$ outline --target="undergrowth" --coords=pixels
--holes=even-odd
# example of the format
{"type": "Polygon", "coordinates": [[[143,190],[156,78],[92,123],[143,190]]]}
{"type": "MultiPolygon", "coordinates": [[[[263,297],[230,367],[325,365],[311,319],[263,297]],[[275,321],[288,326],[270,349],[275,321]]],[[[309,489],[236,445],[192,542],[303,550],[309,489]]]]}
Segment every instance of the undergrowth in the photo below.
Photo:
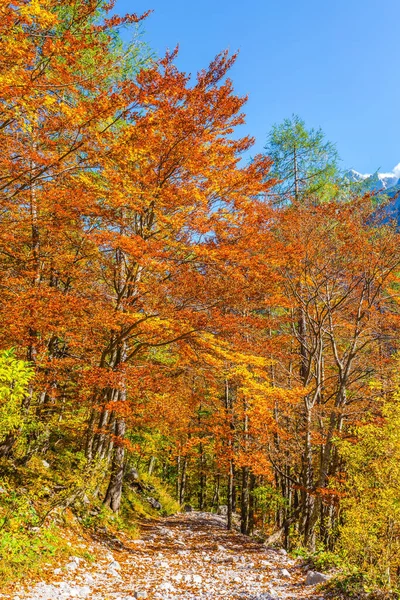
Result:
{"type": "Polygon", "coordinates": [[[377,580],[372,578],[365,573],[356,568],[352,570],[348,569],[334,577],[323,586],[325,596],[330,599],[335,600],[398,600],[400,597],[400,590],[388,588],[387,582],[377,580]]]}
{"type": "Polygon", "coordinates": [[[337,553],[327,551],[323,549],[319,549],[314,552],[311,552],[303,547],[299,547],[294,549],[291,553],[294,557],[302,558],[309,568],[313,570],[325,572],[334,569],[343,569],[346,563],[345,557],[337,553]]]}
{"type": "Polygon", "coordinates": [[[41,520],[40,514],[35,507],[35,502],[24,492],[7,489],[5,480],[1,480],[0,505],[0,585],[19,580],[29,574],[30,578],[34,579],[45,571],[47,567],[62,563],[72,555],[80,556],[88,560],[92,558],[74,531],[70,529],[66,513],[63,517],[40,526],[41,520]]]}
{"type": "Polygon", "coordinates": [[[332,578],[326,583],[320,586],[324,593],[324,596],[333,600],[396,600],[400,598],[400,590],[392,587],[388,583],[387,579],[377,577],[367,573],[354,565],[343,552],[336,553],[327,551],[322,548],[312,552],[302,547],[298,547],[291,552],[291,555],[297,558],[302,558],[305,564],[311,570],[323,572],[330,572],[332,578]]]}
{"type": "Polygon", "coordinates": [[[47,462],[36,457],[23,467],[3,461],[1,465],[0,490],[0,588],[12,582],[16,582],[27,576],[32,581],[68,561],[71,556],[80,556],[90,561],[94,558],[87,550],[87,543],[92,534],[99,532],[108,535],[117,535],[122,531],[134,540],[139,534],[138,521],[178,512],[179,506],[163,483],[158,478],[145,475],[141,481],[143,491],[126,486],[120,511],[117,515],[104,506],[101,501],[103,490],[96,494],[87,477],[84,488],[80,458],[74,460],[75,472],[70,469],[64,471],[63,486],[60,469],[49,466],[47,462]],[[158,511],[151,506],[149,498],[157,499],[162,508],[158,511]]]}

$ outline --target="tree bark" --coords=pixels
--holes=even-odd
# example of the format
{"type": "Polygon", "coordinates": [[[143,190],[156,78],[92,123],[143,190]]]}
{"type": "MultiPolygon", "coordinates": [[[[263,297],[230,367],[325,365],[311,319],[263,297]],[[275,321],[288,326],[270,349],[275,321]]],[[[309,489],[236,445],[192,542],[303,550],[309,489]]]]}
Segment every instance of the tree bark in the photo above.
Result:
{"type": "Polygon", "coordinates": [[[115,512],[118,512],[121,504],[123,480],[125,449],[121,441],[124,438],[126,426],[124,418],[118,418],[116,421],[115,434],[118,438],[118,442],[114,447],[110,480],[104,500],[104,504],[110,508],[115,512]]]}
{"type": "Polygon", "coordinates": [[[241,504],[241,533],[247,535],[249,532],[249,476],[249,468],[245,465],[242,469],[241,504]]]}

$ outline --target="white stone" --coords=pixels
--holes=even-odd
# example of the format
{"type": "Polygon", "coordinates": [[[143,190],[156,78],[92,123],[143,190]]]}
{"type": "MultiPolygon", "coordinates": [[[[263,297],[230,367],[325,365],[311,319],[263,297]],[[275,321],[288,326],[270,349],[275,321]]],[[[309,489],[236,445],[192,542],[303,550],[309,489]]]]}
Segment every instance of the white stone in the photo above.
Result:
{"type": "Polygon", "coordinates": [[[305,585],[316,585],[322,583],[323,583],[329,580],[329,576],[326,575],[318,572],[310,571],[307,574],[305,585]]]}
{"type": "Polygon", "coordinates": [[[270,561],[266,560],[261,560],[260,563],[261,566],[266,567],[271,567],[271,565],[270,561]]]}
{"type": "Polygon", "coordinates": [[[169,582],[163,582],[158,586],[158,590],[162,591],[171,592],[175,592],[176,590],[173,585],[169,582]]]}
{"type": "Polygon", "coordinates": [[[112,569],[108,569],[107,572],[110,575],[115,578],[120,579],[121,579],[121,577],[117,570],[112,569]]]}
{"type": "Polygon", "coordinates": [[[70,585],[66,582],[62,582],[58,585],[60,585],[60,589],[64,590],[65,591],[69,591],[70,589],[70,585]]]}
{"type": "Polygon", "coordinates": [[[80,595],[84,597],[86,597],[90,594],[91,590],[91,588],[87,585],[80,587],[80,595]]]}
{"type": "Polygon", "coordinates": [[[194,583],[198,584],[202,583],[202,577],[200,575],[196,574],[195,573],[192,577],[193,584],[194,583]]]}
{"type": "Polygon", "coordinates": [[[280,573],[283,578],[290,579],[291,577],[291,576],[288,570],[286,569],[282,569],[280,572],[280,573]]]}
{"type": "Polygon", "coordinates": [[[165,568],[169,568],[169,564],[167,560],[166,562],[165,560],[163,561],[156,561],[154,564],[155,567],[165,568]]]}

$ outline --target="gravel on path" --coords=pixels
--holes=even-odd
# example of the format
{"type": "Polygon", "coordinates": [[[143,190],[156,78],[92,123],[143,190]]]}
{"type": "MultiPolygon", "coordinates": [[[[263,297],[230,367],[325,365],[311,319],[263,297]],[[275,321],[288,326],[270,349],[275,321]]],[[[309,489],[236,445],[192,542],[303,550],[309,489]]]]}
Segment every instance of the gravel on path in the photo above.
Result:
{"type": "Polygon", "coordinates": [[[166,600],[180,599],[185,600],[287,600],[291,599],[324,600],[315,587],[305,585],[306,574],[299,563],[287,556],[284,550],[268,548],[246,536],[225,530],[225,518],[207,513],[191,512],[157,520],[143,525],[141,539],[131,540],[124,536],[113,542],[96,541],[97,562],[91,565],[72,556],[68,564],[55,570],[53,582],[40,582],[31,587],[25,582],[12,597],[8,596],[6,600],[69,600],[73,599],[102,600],[133,600],[139,598],[166,600]]]}

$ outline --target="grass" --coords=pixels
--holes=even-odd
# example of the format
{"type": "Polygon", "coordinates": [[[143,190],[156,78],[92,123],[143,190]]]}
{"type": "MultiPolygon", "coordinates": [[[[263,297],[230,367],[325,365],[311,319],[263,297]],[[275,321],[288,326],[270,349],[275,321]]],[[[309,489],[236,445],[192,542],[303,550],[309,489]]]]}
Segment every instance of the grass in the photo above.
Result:
{"type": "Polygon", "coordinates": [[[171,490],[167,488],[161,480],[154,476],[150,476],[146,474],[142,476],[141,481],[147,489],[143,492],[139,492],[134,489],[127,487],[124,492],[123,500],[121,510],[121,515],[122,521],[126,524],[139,517],[147,519],[174,514],[180,511],[180,505],[172,496],[171,490]],[[152,508],[146,498],[151,497],[159,501],[162,507],[159,511],[152,508]]]}
{"type": "Polygon", "coordinates": [[[5,584],[19,580],[29,575],[33,580],[46,571],[46,567],[52,568],[67,560],[72,555],[88,557],[87,552],[83,553],[81,549],[68,544],[65,532],[60,527],[53,525],[42,529],[38,532],[26,530],[15,532],[4,531],[0,533],[0,584],[5,584]]]}

